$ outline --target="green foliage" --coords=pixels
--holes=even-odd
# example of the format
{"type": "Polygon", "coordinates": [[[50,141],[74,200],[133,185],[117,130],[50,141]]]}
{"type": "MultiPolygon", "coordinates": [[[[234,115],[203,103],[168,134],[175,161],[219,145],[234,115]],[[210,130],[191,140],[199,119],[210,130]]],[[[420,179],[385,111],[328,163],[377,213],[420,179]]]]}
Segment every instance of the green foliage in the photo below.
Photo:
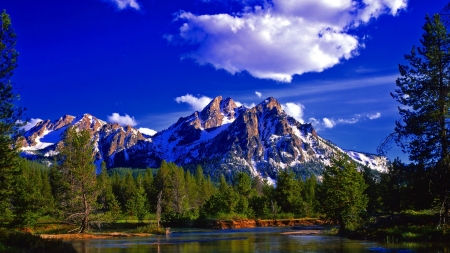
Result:
{"type": "Polygon", "coordinates": [[[318,187],[317,180],[316,176],[313,174],[308,178],[306,180],[302,191],[302,195],[304,202],[304,212],[307,217],[314,217],[316,213],[316,207],[318,206],[318,202],[316,197],[317,187],[318,187]]]}
{"type": "Polygon", "coordinates": [[[10,198],[13,194],[16,181],[16,177],[20,172],[18,166],[18,157],[16,139],[21,133],[20,127],[24,125],[21,120],[24,109],[15,106],[14,102],[19,99],[19,95],[14,94],[10,79],[17,65],[17,61],[18,53],[15,48],[16,42],[16,35],[11,27],[11,21],[9,16],[4,9],[1,14],[0,27],[0,221],[10,220],[12,216],[10,198]]]}
{"type": "Polygon", "coordinates": [[[166,233],[165,228],[161,227],[158,228],[157,224],[155,223],[151,223],[151,224],[144,226],[140,226],[136,228],[136,232],[141,233],[158,234],[164,234],[166,233]]]}
{"type": "Polygon", "coordinates": [[[144,222],[143,221],[149,213],[149,209],[145,190],[142,184],[142,177],[139,175],[137,179],[138,186],[135,193],[133,195],[128,201],[127,204],[128,213],[137,217],[139,221],[140,222],[144,222]]]}
{"type": "Polygon", "coordinates": [[[355,165],[349,160],[348,156],[341,155],[336,157],[331,158],[331,165],[326,167],[323,175],[322,183],[319,187],[318,198],[320,204],[319,207],[321,213],[325,214],[327,219],[337,222],[340,226],[340,232],[351,231],[356,229],[362,224],[362,214],[366,211],[368,199],[364,192],[367,186],[361,173],[357,171],[355,165]]]}
{"type": "Polygon", "coordinates": [[[297,180],[294,172],[289,169],[285,170],[280,170],[277,179],[277,186],[275,190],[275,198],[278,204],[281,208],[282,212],[290,213],[294,213],[302,218],[305,214],[303,206],[302,191],[303,185],[301,179],[297,180]]]}
{"type": "Polygon", "coordinates": [[[124,177],[120,177],[118,174],[114,174],[113,181],[113,191],[122,208],[122,212],[125,213],[131,209],[127,209],[127,202],[136,194],[137,190],[137,189],[134,178],[133,177],[131,171],[128,171],[124,177]]]}
{"type": "Polygon", "coordinates": [[[146,168],[145,169],[139,168],[119,167],[114,167],[116,168],[111,168],[107,170],[108,174],[111,176],[115,174],[117,174],[121,177],[125,176],[126,175],[130,172],[131,172],[133,178],[137,178],[139,174],[140,175],[144,176],[149,170],[155,175],[158,169],[146,168]]]}
{"type": "Polygon", "coordinates": [[[60,239],[42,239],[40,236],[27,233],[18,232],[13,230],[0,229],[0,252],[10,253],[21,252],[40,252],[57,253],[61,252],[70,253],[76,253],[76,251],[70,243],[64,242],[60,239]]]}
{"type": "Polygon", "coordinates": [[[262,219],[265,218],[272,218],[271,216],[271,212],[270,201],[267,196],[259,195],[255,195],[250,198],[249,202],[249,206],[252,211],[252,215],[256,218],[262,219]]]}
{"type": "Polygon", "coordinates": [[[97,200],[98,206],[99,211],[105,213],[103,218],[107,221],[112,222],[117,220],[121,214],[121,208],[116,196],[114,195],[112,181],[108,174],[106,170],[106,164],[102,161],[101,168],[101,173],[97,177],[98,196],[97,200]]]}
{"type": "Polygon", "coordinates": [[[422,47],[413,47],[409,55],[405,55],[408,65],[399,65],[400,76],[396,82],[398,88],[391,95],[402,106],[398,107],[401,120],[396,122],[395,132],[391,135],[395,141],[409,156],[410,160],[424,167],[429,173],[425,179],[429,185],[429,191],[441,201],[445,207],[444,216],[448,216],[449,204],[447,200],[450,189],[450,137],[449,132],[450,104],[450,35],[437,14],[432,17],[426,16],[423,28],[424,32],[421,41],[422,47]]]}
{"type": "Polygon", "coordinates": [[[32,227],[39,217],[52,213],[55,207],[48,176],[48,169],[37,163],[21,159],[20,162],[21,174],[17,176],[17,181],[19,182],[16,187],[15,193],[12,198],[12,202],[14,214],[14,223],[21,226],[32,227]]]}
{"type": "Polygon", "coordinates": [[[96,200],[99,192],[96,178],[93,151],[93,145],[91,141],[91,136],[89,130],[79,130],[74,127],[67,130],[64,134],[64,145],[60,151],[60,162],[56,173],[60,173],[59,183],[62,187],[60,193],[59,191],[62,206],[66,220],[71,221],[80,225],[80,232],[82,233],[89,229],[89,219],[91,214],[95,209],[96,200]]]}

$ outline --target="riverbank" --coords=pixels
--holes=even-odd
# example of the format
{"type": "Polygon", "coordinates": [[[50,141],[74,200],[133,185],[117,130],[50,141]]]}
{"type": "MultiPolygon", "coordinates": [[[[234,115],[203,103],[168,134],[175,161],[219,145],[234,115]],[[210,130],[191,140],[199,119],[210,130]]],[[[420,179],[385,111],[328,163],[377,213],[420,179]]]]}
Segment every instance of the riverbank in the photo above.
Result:
{"type": "Polygon", "coordinates": [[[320,226],[326,224],[323,220],[310,218],[308,219],[287,219],[267,220],[251,219],[229,220],[216,220],[210,221],[210,227],[216,229],[234,229],[244,228],[267,227],[273,227],[292,226],[290,227],[297,226],[320,226]]]}
{"type": "Polygon", "coordinates": [[[12,253],[13,252],[35,252],[58,253],[62,252],[67,253],[76,253],[75,248],[69,243],[57,238],[42,238],[41,236],[32,234],[29,232],[23,232],[4,228],[0,228],[0,252],[12,253]]]}
{"type": "Polygon", "coordinates": [[[44,239],[60,239],[65,240],[84,239],[101,239],[112,238],[133,237],[143,237],[150,236],[153,234],[145,233],[139,233],[119,232],[112,232],[108,233],[88,233],[78,234],[80,233],[74,234],[40,234],[39,236],[44,239]]]}

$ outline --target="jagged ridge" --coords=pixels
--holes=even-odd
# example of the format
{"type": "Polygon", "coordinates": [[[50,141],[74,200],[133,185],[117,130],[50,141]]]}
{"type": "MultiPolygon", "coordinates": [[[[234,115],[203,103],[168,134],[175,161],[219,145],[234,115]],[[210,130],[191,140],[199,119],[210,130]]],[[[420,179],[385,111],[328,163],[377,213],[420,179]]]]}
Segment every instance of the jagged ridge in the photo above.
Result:
{"type": "Polygon", "coordinates": [[[345,151],[318,135],[311,124],[302,124],[285,113],[276,99],[269,98],[252,108],[238,107],[232,99],[219,96],[214,99],[201,111],[179,119],[175,124],[151,137],[146,137],[130,126],[123,127],[115,123],[107,123],[88,114],[77,117],[67,115],[55,121],[48,120],[40,122],[26,133],[22,141],[24,153],[40,156],[51,156],[56,154],[60,140],[56,138],[54,142],[46,142],[53,135],[62,133],[67,127],[73,125],[90,131],[96,146],[96,158],[107,162],[108,167],[126,166],[131,167],[157,167],[163,159],[187,167],[201,164],[206,172],[216,177],[223,173],[229,175],[241,170],[270,180],[275,178],[277,171],[288,167],[305,176],[312,173],[318,174],[329,162],[329,157],[338,152],[347,152],[356,162],[378,170],[386,170],[387,158],[350,151],[345,151]]]}

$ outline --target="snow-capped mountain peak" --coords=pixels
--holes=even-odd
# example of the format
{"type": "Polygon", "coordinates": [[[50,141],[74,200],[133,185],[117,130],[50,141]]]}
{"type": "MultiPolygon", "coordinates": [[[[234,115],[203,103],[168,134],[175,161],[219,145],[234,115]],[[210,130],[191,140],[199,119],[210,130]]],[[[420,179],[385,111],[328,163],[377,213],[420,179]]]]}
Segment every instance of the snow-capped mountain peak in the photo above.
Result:
{"type": "Polygon", "coordinates": [[[145,137],[136,129],[130,126],[123,127],[116,123],[108,123],[88,114],[75,117],[66,115],[55,121],[42,121],[24,134],[22,150],[29,155],[44,157],[56,154],[58,144],[61,140],[61,133],[69,126],[75,126],[81,129],[87,129],[92,133],[97,160],[106,160],[108,167],[158,167],[162,160],[173,162],[186,167],[202,164],[204,171],[214,177],[239,171],[245,171],[253,175],[273,180],[280,169],[291,168],[301,175],[320,174],[325,165],[329,165],[329,159],[333,154],[346,152],[356,163],[381,171],[386,170],[388,162],[387,158],[350,151],[345,151],[318,135],[311,124],[302,124],[286,114],[277,100],[271,96],[252,108],[238,107],[232,99],[217,96],[203,110],[182,118],[165,130],[161,131],[150,137],[145,137]]]}

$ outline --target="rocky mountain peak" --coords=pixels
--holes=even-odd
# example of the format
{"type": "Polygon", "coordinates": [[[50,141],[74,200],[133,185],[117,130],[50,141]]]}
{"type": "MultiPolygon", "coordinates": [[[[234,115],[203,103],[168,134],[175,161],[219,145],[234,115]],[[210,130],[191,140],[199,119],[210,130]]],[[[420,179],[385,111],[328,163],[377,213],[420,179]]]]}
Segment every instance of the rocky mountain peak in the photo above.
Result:
{"type": "Polygon", "coordinates": [[[229,97],[227,98],[221,102],[221,110],[225,115],[226,116],[231,119],[231,118],[234,119],[235,117],[235,110],[237,107],[236,103],[230,98],[229,97]]]}
{"type": "Polygon", "coordinates": [[[235,118],[235,111],[234,111],[237,107],[234,101],[230,98],[222,99],[222,96],[218,96],[211,101],[200,113],[199,117],[202,122],[202,128],[207,129],[214,128],[223,125],[227,121],[233,121],[235,118]]]}
{"type": "Polygon", "coordinates": [[[74,119],[72,123],[73,125],[78,127],[78,129],[83,130],[88,130],[92,133],[99,131],[99,130],[107,123],[89,114],[85,113],[85,114],[79,116],[74,119]]]}
{"type": "Polygon", "coordinates": [[[256,110],[260,112],[269,111],[271,111],[275,109],[275,113],[281,113],[282,111],[281,105],[275,98],[271,97],[269,97],[262,102],[256,106],[256,110]]]}
{"type": "Polygon", "coordinates": [[[56,121],[53,124],[55,129],[59,129],[60,128],[68,125],[72,123],[75,118],[74,116],[68,115],[64,115],[64,116],[60,118],[56,121]]]}
{"type": "MultiPolygon", "coordinates": [[[[163,159],[184,166],[204,164],[204,171],[212,176],[218,176],[236,171],[248,171],[254,176],[260,176],[271,180],[276,178],[277,171],[289,167],[304,175],[312,173],[319,174],[333,153],[344,151],[330,142],[318,136],[312,125],[299,122],[285,113],[276,99],[269,97],[253,108],[238,107],[232,99],[219,96],[211,101],[202,111],[193,113],[189,116],[180,118],[175,124],[151,137],[145,137],[137,130],[130,126],[121,126],[116,123],[107,123],[89,114],[81,115],[77,117],[66,115],[55,121],[44,120],[25,133],[26,142],[21,151],[40,158],[52,156],[58,152],[57,147],[61,140],[60,136],[67,127],[72,126],[89,130],[96,145],[95,149],[96,159],[106,161],[108,167],[157,167],[163,159]]],[[[378,157],[351,151],[351,156],[356,162],[378,169],[386,167],[386,161],[378,157]]]]}

